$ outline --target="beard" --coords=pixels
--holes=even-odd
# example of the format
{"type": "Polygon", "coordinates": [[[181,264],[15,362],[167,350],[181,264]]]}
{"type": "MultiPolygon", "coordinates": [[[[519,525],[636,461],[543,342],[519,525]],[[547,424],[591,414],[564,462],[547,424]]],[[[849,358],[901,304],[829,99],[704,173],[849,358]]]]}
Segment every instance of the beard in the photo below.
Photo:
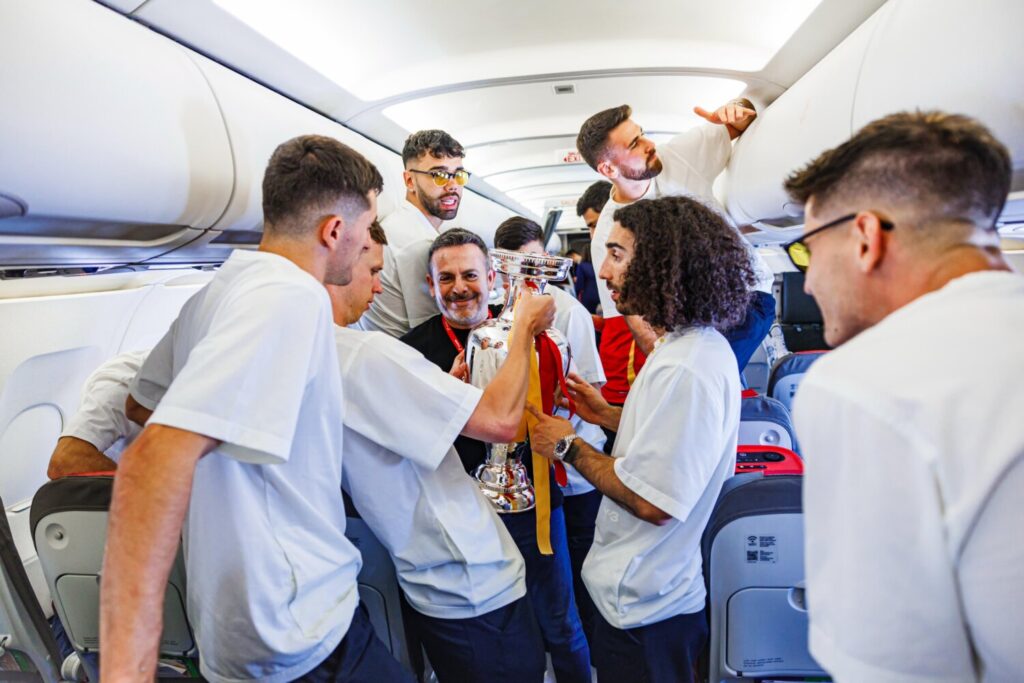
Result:
{"type": "Polygon", "coordinates": [[[417,192],[420,202],[426,209],[429,214],[441,220],[453,220],[456,216],[462,199],[457,194],[453,193],[447,194],[435,199],[427,196],[417,188],[417,192]],[[441,200],[450,197],[454,197],[456,201],[455,205],[451,209],[443,208],[441,204],[441,200]]]}
{"type": "Polygon", "coordinates": [[[488,310],[480,294],[473,293],[466,295],[451,295],[444,297],[444,316],[451,322],[463,327],[473,327],[486,319],[488,310]],[[453,307],[454,302],[477,301],[477,306],[472,309],[466,309],[460,310],[453,307]]]}
{"type": "Polygon", "coordinates": [[[622,176],[628,179],[637,181],[650,179],[659,175],[663,169],[662,161],[656,156],[648,159],[645,168],[641,170],[631,169],[621,169],[620,172],[622,176]]]}

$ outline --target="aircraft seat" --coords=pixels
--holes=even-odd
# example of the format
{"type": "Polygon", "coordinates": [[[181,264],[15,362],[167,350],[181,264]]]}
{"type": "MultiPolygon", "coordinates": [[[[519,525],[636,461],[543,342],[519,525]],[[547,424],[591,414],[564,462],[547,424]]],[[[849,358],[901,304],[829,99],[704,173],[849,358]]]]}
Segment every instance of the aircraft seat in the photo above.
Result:
{"type": "Polygon", "coordinates": [[[767,392],[769,396],[781,402],[787,410],[791,411],[793,400],[799,384],[808,370],[815,361],[828,351],[803,351],[789,354],[779,359],[773,366],[770,373],[767,392]]]}
{"type": "MultiPolygon", "coordinates": [[[[40,488],[33,499],[30,524],[39,559],[59,617],[72,645],[79,654],[99,653],[99,597],[100,575],[106,538],[108,514],[114,478],[112,473],[92,473],[65,477],[49,482],[40,488]]],[[[197,650],[186,614],[186,584],[183,558],[180,548],[169,577],[165,598],[160,653],[163,658],[172,658],[172,665],[186,677],[198,677],[197,650]]],[[[81,657],[92,680],[97,680],[92,657],[81,657]]]]}
{"type": "Polygon", "coordinates": [[[745,390],[742,395],[738,445],[747,445],[775,446],[796,451],[796,438],[789,411],[781,401],[758,393],[753,390],[745,390]]]}
{"type": "Polygon", "coordinates": [[[413,655],[409,646],[413,639],[406,629],[403,617],[401,591],[397,581],[397,574],[389,553],[359,514],[347,493],[343,492],[347,518],[345,535],[360,551],[363,562],[358,578],[359,600],[365,605],[376,634],[398,661],[412,672],[418,668],[413,662],[413,655]]]}
{"type": "Polygon", "coordinates": [[[822,350],[829,348],[824,339],[822,314],[815,300],[804,291],[805,274],[801,272],[784,272],[781,276],[778,293],[779,304],[778,309],[778,317],[786,347],[790,352],[822,350]]]}
{"type": "Polygon", "coordinates": [[[808,652],[808,621],[804,593],[804,549],[802,503],[802,477],[791,475],[767,476],[758,472],[734,476],[725,483],[702,539],[703,570],[708,593],[710,627],[709,648],[709,683],[792,677],[827,677],[808,652]]]}
{"type": "MultiPolygon", "coordinates": [[[[56,683],[63,680],[60,671],[62,660],[58,647],[25,569],[6,516],[0,513],[0,681],[43,681],[47,683],[56,683]]],[[[0,500],[0,511],[5,508],[0,500]]]]}

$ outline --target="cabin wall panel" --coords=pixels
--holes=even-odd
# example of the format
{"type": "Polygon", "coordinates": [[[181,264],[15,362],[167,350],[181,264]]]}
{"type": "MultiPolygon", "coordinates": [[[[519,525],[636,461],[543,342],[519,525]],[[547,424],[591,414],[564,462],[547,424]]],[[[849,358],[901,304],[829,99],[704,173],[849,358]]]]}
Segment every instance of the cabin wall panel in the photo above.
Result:
{"type": "MultiPolygon", "coordinates": [[[[0,298],[0,392],[0,492],[15,541],[42,607],[50,615],[50,598],[43,579],[29,529],[30,499],[45,481],[48,460],[65,423],[77,408],[85,380],[101,363],[120,352],[151,347],[168,328],[182,306],[213,274],[188,271],[181,273],[163,273],[146,279],[157,281],[130,287],[130,275],[107,276],[111,290],[66,294],[45,293],[40,295],[0,298]]],[[[28,289],[28,284],[43,292],[69,282],[69,278],[50,278],[51,283],[0,282],[1,289],[28,289]]],[[[104,280],[103,275],[92,278],[76,278],[74,284],[104,280]]]]}

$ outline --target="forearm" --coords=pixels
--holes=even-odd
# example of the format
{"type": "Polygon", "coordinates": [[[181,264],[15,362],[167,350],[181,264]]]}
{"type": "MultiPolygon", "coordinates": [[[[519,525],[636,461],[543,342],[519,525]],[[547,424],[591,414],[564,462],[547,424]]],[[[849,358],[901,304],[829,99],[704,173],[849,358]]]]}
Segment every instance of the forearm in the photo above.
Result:
{"type": "Polygon", "coordinates": [[[504,442],[513,439],[522,417],[529,381],[530,355],[533,351],[533,338],[525,331],[518,331],[511,338],[512,344],[502,365],[484,391],[480,401],[462,433],[467,436],[490,442],[504,442]]]}
{"type": "Polygon", "coordinates": [[[652,524],[661,525],[669,520],[670,516],[624,485],[614,470],[615,459],[597,450],[578,437],[572,450],[565,460],[581,474],[603,494],[631,512],[635,516],[652,524]]]}
{"type": "Polygon", "coordinates": [[[125,415],[133,422],[141,426],[145,425],[153,411],[147,408],[141,404],[129,393],[126,399],[125,406],[125,415]]]}
{"type": "Polygon", "coordinates": [[[91,472],[113,471],[117,469],[116,463],[101,452],[91,443],[82,439],[71,436],[60,437],[49,464],[47,472],[48,478],[55,479],[72,474],[91,472]]]}
{"type": "Polygon", "coordinates": [[[216,443],[204,437],[159,425],[148,427],[125,453],[114,484],[101,584],[101,639],[104,644],[103,681],[127,681],[152,680],[156,670],[166,581],[179,545],[180,532],[190,496],[195,463],[216,443]]]}
{"type": "Polygon", "coordinates": [[[610,431],[617,432],[621,418],[622,410],[622,406],[615,406],[608,404],[602,410],[596,423],[610,431]]]}

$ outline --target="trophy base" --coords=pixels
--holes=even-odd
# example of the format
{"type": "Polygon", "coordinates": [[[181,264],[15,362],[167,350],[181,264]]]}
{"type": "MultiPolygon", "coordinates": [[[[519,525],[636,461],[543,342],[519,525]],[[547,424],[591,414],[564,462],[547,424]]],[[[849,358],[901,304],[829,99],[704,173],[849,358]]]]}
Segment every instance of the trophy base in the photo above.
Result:
{"type": "Polygon", "coordinates": [[[477,469],[474,476],[481,491],[499,514],[510,514],[528,511],[535,507],[535,493],[522,462],[508,462],[504,465],[482,464],[477,469]]]}

